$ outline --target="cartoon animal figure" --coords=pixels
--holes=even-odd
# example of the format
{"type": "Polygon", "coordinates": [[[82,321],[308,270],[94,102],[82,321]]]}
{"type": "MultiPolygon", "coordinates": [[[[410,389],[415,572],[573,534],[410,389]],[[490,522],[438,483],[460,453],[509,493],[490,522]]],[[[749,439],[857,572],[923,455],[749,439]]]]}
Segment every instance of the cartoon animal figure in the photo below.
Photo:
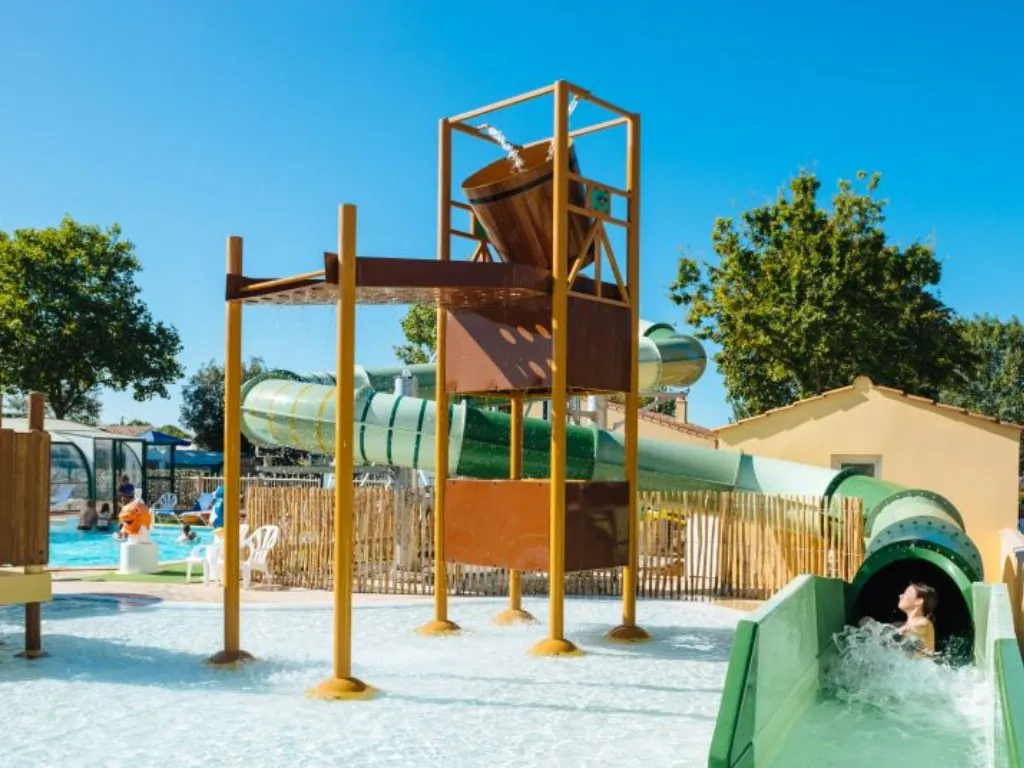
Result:
{"type": "Polygon", "coordinates": [[[123,524],[122,532],[132,540],[148,540],[150,530],[152,526],[152,516],[148,507],[140,500],[134,500],[122,508],[118,516],[119,521],[123,524]]]}

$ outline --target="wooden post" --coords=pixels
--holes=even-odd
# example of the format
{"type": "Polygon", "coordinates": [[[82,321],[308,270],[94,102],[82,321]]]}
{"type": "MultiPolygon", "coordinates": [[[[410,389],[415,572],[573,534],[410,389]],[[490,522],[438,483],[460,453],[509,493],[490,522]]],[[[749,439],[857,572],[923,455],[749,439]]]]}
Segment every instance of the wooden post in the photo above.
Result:
{"type": "MultiPolygon", "coordinates": [[[[522,394],[514,394],[511,399],[510,480],[522,480],[523,462],[523,419],[524,403],[522,394]]],[[[521,600],[521,572],[512,568],[509,573],[509,607],[495,617],[495,623],[501,625],[535,623],[536,619],[528,612],[522,609],[521,600]]]]}
{"type": "MultiPolygon", "coordinates": [[[[240,300],[227,300],[226,305],[226,332],[224,442],[224,512],[222,545],[224,549],[224,648],[209,659],[209,663],[219,665],[232,665],[253,660],[252,655],[240,648],[240,507],[241,487],[240,468],[241,434],[240,430],[242,371],[242,305],[240,300]]],[[[232,236],[228,238],[226,252],[227,274],[237,276],[243,275],[243,245],[241,237],[232,236]]]]}
{"type": "MultiPolygon", "coordinates": [[[[25,608],[25,645],[23,657],[29,659],[41,658],[44,654],[42,648],[42,616],[40,603],[26,603],[25,608]]],[[[45,430],[45,402],[43,394],[38,392],[31,392],[28,399],[28,424],[30,431],[37,432],[45,430]]],[[[39,565],[28,565],[23,568],[25,574],[37,574],[43,572],[43,567],[39,565]]],[[[49,484],[49,471],[45,475],[49,484]]]]}
{"type": "Polygon", "coordinates": [[[568,125],[568,87],[566,81],[557,81],[554,88],[553,238],[552,333],[551,420],[549,522],[549,636],[532,647],[532,654],[547,656],[580,655],[581,651],[564,636],[565,547],[567,396],[568,392],[567,357],[568,275],[568,164],[569,148],[568,125]]]}
{"type": "MultiPolygon", "coordinates": [[[[435,636],[453,634],[460,631],[460,626],[448,619],[447,582],[447,565],[445,560],[444,537],[445,503],[449,456],[449,396],[446,384],[447,345],[446,341],[447,309],[439,304],[437,311],[435,422],[435,453],[434,529],[433,533],[434,553],[434,618],[418,629],[419,634],[435,636]]],[[[447,119],[442,119],[439,124],[438,240],[437,244],[438,260],[449,261],[451,257],[451,127],[447,119]]]]}

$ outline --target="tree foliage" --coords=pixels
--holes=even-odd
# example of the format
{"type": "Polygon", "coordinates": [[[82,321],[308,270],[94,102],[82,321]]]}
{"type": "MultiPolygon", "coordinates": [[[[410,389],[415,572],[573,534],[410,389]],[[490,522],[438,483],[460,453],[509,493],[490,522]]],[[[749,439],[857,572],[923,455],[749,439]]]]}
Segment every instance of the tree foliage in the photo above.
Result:
{"type": "Polygon", "coordinates": [[[177,425],[171,424],[166,424],[161,426],[157,427],[157,431],[184,440],[191,440],[193,436],[177,425]]]}
{"type": "Polygon", "coordinates": [[[436,349],[437,338],[436,333],[436,307],[432,304],[419,304],[411,306],[401,321],[401,327],[407,343],[393,346],[394,355],[402,362],[409,365],[429,362],[436,349]]]}
{"type": "MultiPolygon", "coordinates": [[[[201,448],[212,451],[222,451],[224,444],[224,367],[211,360],[201,366],[188,380],[182,388],[180,413],[182,424],[193,433],[193,440],[201,448]]],[[[262,359],[254,357],[243,363],[243,381],[266,371],[266,367],[262,359]]],[[[252,451],[252,446],[243,434],[242,439],[242,452],[252,451]]]]}
{"type": "MultiPolygon", "coordinates": [[[[1014,423],[1024,424],[1024,324],[1015,315],[1005,322],[986,314],[957,319],[956,327],[964,343],[972,352],[974,359],[970,366],[958,372],[941,392],[940,398],[942,402],[1014,423]]],[[[1020,471],[1024,475],[1024,454],[1020,462],[1020,471]]]]}
{"type": "Polygon", "coordinates": [[[0,367],[0,389],[43,392],[56,418],[98,414],[97,391],[104,387],[119,391],[131,389],[137,401],[167,396],[167,387],[184,373],[176,358],[182,347],[175,328],[153,319],[134,280],[141,267],[133,243],[123,238],[117,223],[105,231],[96,226],[81,224],[66,216],[58,228],[20,229],[9,235],[0,232],[0,367]]]}
{"type": "Polygon", "coordinates": [[[866,182],[866,192],[857,192],[852,182],[840,179],[830,212],[818,207],[819,179],[804,171],[789,181],[789,195],[780,194],[776,201],[743,213],[739,219],[718,218],[711,237],[718,264],[700,264],[687,256],[679,260],[677,279],[670,289],[671,300],[688,309],[688,320],[700,337],[722,346],[716,357],[735,416],[741,418],[848,384],[860,373],[879,383],[935,398],[957,369],[970,364],[971,355],[959,341],[951,310],[931,292],[941,279],[941,266],[930,246],[916,242],[904,248],[888,243],[883,229],[885,201],[873,198],[881,176],[858,173],[858,180],[866,182]]]}

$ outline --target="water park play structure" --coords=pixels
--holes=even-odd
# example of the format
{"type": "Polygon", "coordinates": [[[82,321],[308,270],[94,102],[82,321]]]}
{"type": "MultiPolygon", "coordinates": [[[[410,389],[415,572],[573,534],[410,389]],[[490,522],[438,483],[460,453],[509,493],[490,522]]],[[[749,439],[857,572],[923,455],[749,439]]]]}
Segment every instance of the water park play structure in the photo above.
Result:
{"type": "MultiPolygon", "coordinates": [[[[564,573],[568,571],[623,566],[622,623],[607,634],[610,640],[641,641],[648,637],[635,618],[637,493],[640,488],[733,490],[818,496],[829,506],[851,496],[864,501],[866,558],[853,582],[802,577],[739,625],[709,760],[714,767],[770,765],[793,724],[814,699],[833,631],[864,616],[891,621],[896,596],[910,579],[935,585],[944,609],[936,624],[940,648],[965,637],[977,662],[990,665],[997,691],[1002,754],[1018,760],[1024,733],[1021,692],[1012,688],[1024,675],[1004,618],[1005,592],[985,585],[980,556],[956,507],[936,494],[860,475],[722,450],[638,440],[637,414],[640,391],[695,382],[704,370],[704,354],[696,341],[639,318],[640,118],[565,81],[440,122],[437,261],[357,256],[355,206],[340,208],[337,253],[324,254],[324,269],[285,278],[244,277],[241,237],[227,239],[227,306],[224,647],[210,662],[231,664],[251,658],[240,646],[238,565],[239,439],[334,455],[338,480],[351,476],[354,464],[379,463],[434,471],[435,584],[445,584],[447,561],[510,568],[510,618],[528,619],[518,602],[518,570],[547,570],[550,580],[548,636],[532,649],[537,654],[571,656],[580,652],[563,633],[564,573]],[[279,371],[241,382],[241,313],[243,304],[325,304],[337,306],[337,373],[304,375],[279,371]],[[420,397],[388,392],[398,371],[359,369],[354,360],[355,304],[433,302],[438,306],[437,365],[410,367],[420,397]],[[471,121],[502,108],[549,95],[554,97],[554,137],[515,147],[471,121]],[[576,154],[579,136],[626,126],[626,184],[620,189],[584,176],[576,154]],[[452,198],[452,135],[457,132],[497,143],[518,159],[493,162],[462,182],[466,203],[452,198]],[[568,398],[625,393],[624,433],[568,423],[568,398]],[[611,111],[610,120],[570,131],[570,98],[611,111]],[[548,401],[549,419],[524,419],[526,400],[548,401]],[[468,240],[474,248],[468,262],[452,259],[452,237],[468,240]],[[624,261],[617,261],[607,227],[625,230],[624,261]],[[507,400],[509,414],[476,406],[481,398],[507,400]],[[452,226],[453,209],[469,214],[467,230],[452,226]]],[[[351,675],[352,483],[338,481],[335,486],[335,647],[333,675],[310,693],[321,698],[364,698],[373,688],[351,675]]],[[[443,589],[435,591],[434,619],[419,631],[433,635],[456,632],[443,589]]]]}
{"type": "Polygon", "coordinates": [[[48,563],[49,549],[50,453],[49,435],[44,429],[44,399],[40,393],[30,393],[29,398],[28,431],[20,433],[0,427],[0,605],[21,604],[25,605],[25,643],[22,655],[30,660],[43,656],[41,604],[52,599],[51,575],[43,568],[48,563]]]}

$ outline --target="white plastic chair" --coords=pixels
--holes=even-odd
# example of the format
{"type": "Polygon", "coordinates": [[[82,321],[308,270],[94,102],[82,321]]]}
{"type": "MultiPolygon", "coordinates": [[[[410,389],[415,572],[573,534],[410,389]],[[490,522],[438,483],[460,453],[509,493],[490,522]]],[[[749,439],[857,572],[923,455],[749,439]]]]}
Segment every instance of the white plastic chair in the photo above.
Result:
{"type": "MultiPolygon", "coordinates": [[[[191,583],[194,566],[201,565],[203,570],[203,585],[208,585],[212,580],[219,583],[224,562],[223,553],[222,539],[216,538],[212,543],[194,547],[186,561],[186,583],[191,583]]],[[[247,543],[246,537],[249,525],[244,523],[239,525],[240,551],[244,550],[247,543]]]]}
{"type": "Polygon", "coordinates": [[[66,505],[71,501],[76,486],[72,484],[61,484],[51,489],[50,506],[51,511],[55,510],[59,507],[66,505]]]}
{"type": "Polygon", "coordinates": [[[249,556],[241,562],[243,588],[250,587],[252,574],[255,570],[266,577],[268,586],[273,584],[273,575],[269,557],[280,536],[280,528],[275,525],[265,525],[255,530],[243,546],[247,546],[249,550],[249,556]]]}
{"type": "Polygon", "coordinates": [[[161,515],[172,517],[177,524],[182,522],[176,512],[176,508],[178,501],[177,494],[168,492],[161,495],[151,509],[154,523],[159,521],[161,515]]]}

